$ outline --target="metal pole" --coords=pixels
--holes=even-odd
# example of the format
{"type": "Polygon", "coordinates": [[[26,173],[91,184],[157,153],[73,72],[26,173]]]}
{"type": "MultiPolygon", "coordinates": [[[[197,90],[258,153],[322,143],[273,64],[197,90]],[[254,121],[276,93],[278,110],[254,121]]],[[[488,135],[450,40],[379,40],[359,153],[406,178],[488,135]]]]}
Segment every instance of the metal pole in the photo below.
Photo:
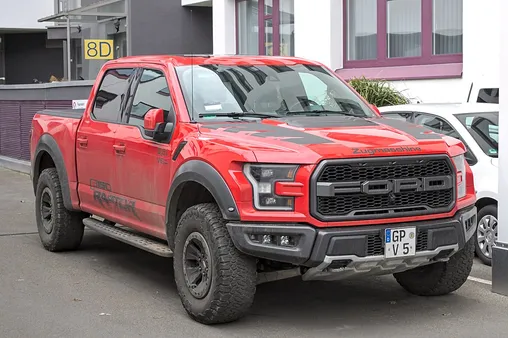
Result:
{"type": "Polygon", "coordinates": [[[67,16],[67,81],[71,81],[71,31],[70,18],[71,17],[67,16]]]}

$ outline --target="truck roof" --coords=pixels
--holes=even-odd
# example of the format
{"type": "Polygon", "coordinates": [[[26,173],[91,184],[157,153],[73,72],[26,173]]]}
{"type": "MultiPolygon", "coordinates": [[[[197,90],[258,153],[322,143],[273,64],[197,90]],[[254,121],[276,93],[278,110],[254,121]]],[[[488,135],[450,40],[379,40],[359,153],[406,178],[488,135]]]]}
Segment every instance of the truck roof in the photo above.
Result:
{"type": "Polygon", "coordinates": [[[197,54],[190,54],[188,55],[155,55],[133,56],[124,57],[109,61],[108,63],[113,63],[117,64],[142,62],[162,64],[171,64],[175,66],[201,65],[208,64],[239,65],[252,65],[256,64],[263,65],[293,65],[297,64],[318,65],[321,63],[297,57],[246,55],[219,55],[197,54]]]}

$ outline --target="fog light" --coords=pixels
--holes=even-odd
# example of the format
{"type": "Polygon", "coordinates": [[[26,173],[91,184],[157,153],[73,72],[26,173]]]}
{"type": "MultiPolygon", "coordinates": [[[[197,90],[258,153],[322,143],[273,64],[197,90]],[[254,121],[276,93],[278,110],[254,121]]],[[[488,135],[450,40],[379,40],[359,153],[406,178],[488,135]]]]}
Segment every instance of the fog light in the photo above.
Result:
{"type": "Polygon", "coordinates": [[[298,240],[299,236],[282,235],[256,234],[249,234],[248,237],[251,241],[255,243],[267,245],[271,245],[287,247],[293,247],[297,245],[298,240]]]}
{"type": "Polygon", "coordinates": [[[272,242],[272,236],[268,235],[264,235],[263,238],[263,239],[262,243],[265,244],[271,244],[272,242]]]}
{"type": "Polygon", "coordinates": [[[290,237],[288,236],[281,236],[280,240],[280,244],[283,246],[289,246],[290,244],[290,237]]]}

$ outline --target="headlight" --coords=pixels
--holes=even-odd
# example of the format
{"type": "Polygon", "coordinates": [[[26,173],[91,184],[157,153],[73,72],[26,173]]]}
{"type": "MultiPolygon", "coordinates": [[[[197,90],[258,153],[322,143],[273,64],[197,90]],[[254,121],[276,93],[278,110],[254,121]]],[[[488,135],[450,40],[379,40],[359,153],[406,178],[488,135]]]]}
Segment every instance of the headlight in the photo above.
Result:
{"type": "Polygon", "coordinates": [[[253,193],[254,207],[259,210],[283,210],[290,211],[294,210],[294,197],[282,196],[275,195],[275,183],[283,181],[290,182],[294,181],[298,165],[254,164],[244,164],[244,174],[251,184],[253,189],[253,193]]]}
{"type": "Polygon", "coordinates": [[[466,194],[466,168],[465,157],[464,155],[460,155],[452,158],[453,161],[456,168],[457,193],[457,197],[458,199],[463,198],[466,194]]]}

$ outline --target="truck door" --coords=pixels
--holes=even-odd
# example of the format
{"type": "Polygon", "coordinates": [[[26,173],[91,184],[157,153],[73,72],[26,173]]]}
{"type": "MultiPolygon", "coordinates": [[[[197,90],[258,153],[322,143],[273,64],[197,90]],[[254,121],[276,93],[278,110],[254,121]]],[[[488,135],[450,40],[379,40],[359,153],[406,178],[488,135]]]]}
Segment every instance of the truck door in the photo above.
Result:
{"type": "Polygon", "coordinates": [[[117,214],[126,212],[114,194],[118,186],[115,170],[115,137],[121,118],[121,111],[125,105],[127,88],[134,74],[134,68],[124,68],[106,70],[90,108],[90,113],[84,116],[77,133],[76,148],[76,155],[78,179],[78,191],[80,199],[81,209],[111,219],[117,214]]]}
{"type": "Polygon", "coordinates": [[[135,201],[135,212],[128,215],[130,223],[123,223],[134,228],[153,235],[164,238],[165,234],[165,207],[167,195],[171,180],[171,145],[170,140],[157,142],[145,135],[143,126],[146,113],[151,109],[163,109],[166,122],[175,123],[175,114],[174,107],[170,93],[167,78],[162,68],[142,68],[133,85],[132,93],[121,124],[118,129],[114,144],[125,149],[124,154],[116,154],[115,161],[117,178],[122,182],[115,191],[119,193],[124,198],[135,201]]]}

